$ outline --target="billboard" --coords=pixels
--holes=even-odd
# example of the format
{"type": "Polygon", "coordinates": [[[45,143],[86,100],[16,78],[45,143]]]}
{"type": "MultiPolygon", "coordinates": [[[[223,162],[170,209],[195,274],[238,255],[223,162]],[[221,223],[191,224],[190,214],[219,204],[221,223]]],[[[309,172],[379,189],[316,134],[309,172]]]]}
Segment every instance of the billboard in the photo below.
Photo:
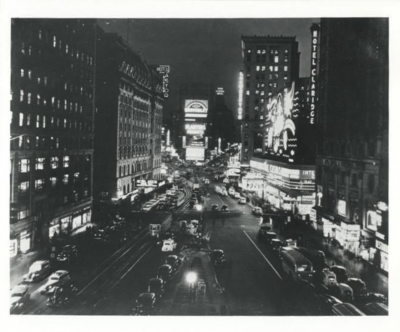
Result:
{"type": "Polygon", "coordinates": [[[185,116],[185,117],[189,116],[186,114],[192,114],[190,115],[197,114],[207,114],[208,110],[208,100],[185,100],[184,108],[185,116]]]}
{"type": "Polygon", "coordinates": [[[204,148],[188,147],[186,149],[186,160],[191,160],[204,161],[205,150],[204,148]]]}

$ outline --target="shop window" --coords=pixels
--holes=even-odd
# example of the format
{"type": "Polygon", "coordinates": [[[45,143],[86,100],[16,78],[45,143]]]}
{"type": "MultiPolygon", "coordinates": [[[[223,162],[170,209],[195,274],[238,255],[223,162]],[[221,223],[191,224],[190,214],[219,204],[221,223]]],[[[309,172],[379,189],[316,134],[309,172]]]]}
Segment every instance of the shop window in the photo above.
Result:
{"type": "Polygon", "coordinates": [[[45,158],[36,158],[35,169],[38,170],[43,170],[44,168],[45,158]]]}
{"type": "Polygon", "coordinates": [[[19,162],[19,171],[22,173],[26,173],[30,171],[30,160],[28,159],[21,159],[19,162]]]}
{"type": "Polygon", "coordinates": [[[21,220],[26,218],[30,216],[30,210],[28,209],[24,210],[22,210],[18,212],[18,220],[21,220]]]}
{"type": "Polygon", "coordinates": [[[18,189],[20,193],[24,193],[28,191],[29,189],[29,181],[23,181],[25,182],[21,182],[18,187],[18,189]]]}

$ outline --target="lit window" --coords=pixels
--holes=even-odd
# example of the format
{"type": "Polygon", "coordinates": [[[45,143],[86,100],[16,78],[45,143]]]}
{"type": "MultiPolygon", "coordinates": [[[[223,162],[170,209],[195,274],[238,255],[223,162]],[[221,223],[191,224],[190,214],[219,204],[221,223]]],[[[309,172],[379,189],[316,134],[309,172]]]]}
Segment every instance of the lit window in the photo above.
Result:
{"type": "Polygon", "coordinates": [[[26,182],[22,182],[20,183],[18,188],[19,192],[27,192],[29,189],[29,181],[24,181],[26,182]]]}
{"type": "Polygon", "coordinates": [[[288,49],[286,49],[284,51],[286,55],[288,53],[288,49]]]}
{"type": "Polygon", "coordinates": [[[20,90],[20,101],[22,102],[24,99],[24,90],[20,90]]]}
{"type": "Polygon", "coordinates": [[[274,71],[274,67],[273,66],[269,66],[269,71],[272,72],[274,71]]]}
{"type": "Polygon", "coordinates": [[[27,99],[28,104],[31,104],[31,93],[28,93],[28,101],[27,99]]]}
{"type": "Polygon", "coordinates": [[[69,174],[64,174],[63,178],[63,182],[64,184],[68,184],[69,178],[69,174]]]}
{"type": "Polygon", "coordinates": [[[265,92],[266,91],[261,91],[261,96],[263,96],[265,92]]]}
{"type": "Polygon", "coordinates": [[[56,37],[57,36],[53,36],[53,47],[56,47],[57,42],[56,37]]]}
{"type": "Polygon", "coordinates": [[[29,126],[30,126],[31,115],[29,114],[27,114],[27,121],[26,125],[29,126]]]}
{"type": "Polygon", "coordinates": [[[274,69],[275,72],[278,72],[278,68],[279,70],[278,66],[275,66],[274,69]]]}
{"type": "Polygon", "coordinates": [[[76,102],[75,104],[75,112],[77,112],[78,108],[78,104],[76,102]]]}
{"type": "Polygon", "coordinates": [[[21,69],[21,77],[24,77],[24,69],[21,69]]]}
{"type": "Polygon", "coordinates": [[[18,212],[18,217],[17,215],[18,220],[19,220],[29,217],[30,213],[30,210],[23,210],[18,212]]]}
{"type": "Polygon", "coordinates": [[[248,89],[246,92],[246,95],[250,96],[248,95],[250,95],[250,91],[248,89]]]}
{"type": "Polygon", "coordinates": [[[256,71],[260,71],[260,66],[256,66],[256,71]]]}
{"type": "Polygon", "coordinates": [[[31,79],[32,77],[32,72],[30,69],[28,72],[28,78],[31,79]]]}
{"type": "Polygon", "coordinates": [[[52,187],[55,187],[57,183],[57,177],[50,177],[50,182],[52,187]]]}
{"type": "Polygon", "coordinates": [[[40,126],[40,115],[37,115],[36,118],[36,128],[39,128],[40,126]]]}
{"type": "Polygon", "coordinates": [[[73,109],[73,104],[74,103],[70,102],[70,111],[74,110],[73,109]]]}
{"type": "Polygon", "coordinates": [[[28,159],[22,159],[19,161],[20,171],[22,173],[26,173],[30,171],[30,160],[28,159]]]}
{"type": "Polygon", "coordinates": [[[21,46],[21,53],[24,54],[25,54],[25,43],[22,43],[21,46]]]}
{"type": "Polygon", "coordinates": [[[257,96],[259,94],[259,90],[256,90],[255,93],[257,96]]]}
{"type": "Polygon", "coordinates": [[[40,98],[41,98],[39,94],[37,94],[37,105],[40,105],[40,98]]]}
{"type": "Polygon", "coordinates": [[[38,37],[40,39],[42,39],[42,32],[43,31],[39,30],[38,37]]]}
{"type": "Polygon", "coordinates": [[[67,83],[65,83],[64,86],[64,90],[67,90],[67,83]]]}
{"type": "Polygon", "coordinates": [[[66,45],[66,53],[68,53],[69,49],[69,47],[67,43],[66,45]]]}
{"type": "Polygon", "coordinates": [[[261,68],[261,71],[265,71],[266,69],[265,65],[264,67],[263,65],[261,68]]]}
{"type": "Polygon", "coordinates": [[[19,113],[19,126],[23,126],[24,116],[24,114],[23,113],[19,113]]]}
{"type": "Polygon", "coordinates": [[[46,117],[47,116],[43,115],[42,124],[43,128],[47,127],[46,126],[46,117]]]}
{"type": "Polygon", "coordinates": [[[247,52],[250,53],[251,53],[251,49],[248,49],[247,52]]]}
{"type": "Polygon", "coordinates": [[[64,119],[64,128],[68,127],[67,126],[67,119],[64,119]]]}
{"type": "Polygon", "coordinates": [[[78,172],[74,173],[75,180],[76,179],[78,179],[80,175],[80,174],[81,173],[78,172]]]}
{"type": "Polygon", "coordinates": [[[284,71],[287,72],[288,70],[288,66],[284,66],[284,71]]]}
{"type": "Polygon", "coordinates": [[[35,182],[35,189],[38,190],[43,189],[44,185],[44,179],[36,179],[35,182]]]}
{"type": "Polygon", "coordinates": [[[51,162],[50,162],[52,170],[53,169],[59,168],[58,167],[59,163],[59,158],[57,157],[51,157],[51,162]]]}
{"type": "Polygon", "coordinates": [[[284,77],[284,80],[287,80],[288,78],[288,76],[286,74],[284,77]]]}
{"type": "Polygon", "coordinates": [[[28,51],[28,55],[31,56],[32,54],[32,48],[33,47],[29,46],[28,51]]]}
{"type": "Polygon", "coordinates": [[[44,77],[44,85],[47,85],[47,77],[44,77]]]}
{"type": "Polygon", "coordinates": [[[80,105],[80,113],[82,113],[83,109],[82,105],[81,107],[80,105]]]}
{"type": "Polygon", "coordinates": [[[63,159],[63,167],[65,168],[69,167],[69,156],[64,156],[63,159]]]}
{"type": "Polygon", "coordinates": [[[284,57],[284,62],[288,62],[289,60],[288,56],[286,54],[284,57]]]}
{"type": "Polygon", "coordinates": [[[41,78],[39,76],[37,79],[38,84],[42,83],[41,82],[41,78]]]}

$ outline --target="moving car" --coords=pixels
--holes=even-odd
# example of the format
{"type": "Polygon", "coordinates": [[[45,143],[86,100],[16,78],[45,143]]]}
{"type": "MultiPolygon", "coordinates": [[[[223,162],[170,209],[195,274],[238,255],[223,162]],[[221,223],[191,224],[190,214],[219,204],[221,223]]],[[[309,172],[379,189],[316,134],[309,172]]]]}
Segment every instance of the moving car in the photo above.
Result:
{"type": "Polygon", "coordinates": [[[261,216],[263,213],[262,209],[260,208],[262,207],[256,207],[252,209],[252,214],[257,216],[261,216]]]}
{"type": "Polygon", "coordinates": [[[151,293],[155,293],[157,297],[161,298],[164,292],[164,283],[162,279],[158,278],[153,278],[149,280],[148,287],[148,292],[151,293]]]}
{"type": "Polygon", "coordinates": [[[156,294],[147,292],[148,293],[143,293],[139,295],[138,299],[136,301],[136,306],[133,310],[134,314],[137,315],[148,315],[153,314],[155,310],[156,300],[156,294]]]}
{"type": "Polygon", "coordinates": [[[27,303],[30,299],[30,295],[28,290],[28,286],[24,285],[19,285],[14,287],[13,287],[11,291],[10,312],[13,313],[17,311],[22,309],[27,303]]]}
{"type": "Polygon", "coordinates": [[[246,204],[246,198],[244,197],[240,197],[239,201],[237,202],[240,204],[246,204]]]}
{"type": "Polygon", "coordinates": [[[23,281],[26,282],[35,282],[43,279],[51,273],[51,266],[49,261],[45,260],[39,260],[41,261],[36,261],[30,266],[28,274],[24,275],[23,277],[23,281]]]}
{"type": "Polygon", "coordinates": [[[234,198],[241,198],[241,196],[239,192],[235,192],[234,194],[234,198]]]}
{"type": "Polygon", "coordinates": [[[223,206],[222,204],[221,211],[222,212],[228,212],[229,210],[228,206],[224,204],[223,206]]]}
{"type": "Polygon", "coordinates": [[[176,255],[170,255],[166,257],[165,264],[170,265],[172,268],[174,273],[175,272],[179,269],[180,265],[181,267],[182,260],[176,255]]]}
{"type": "Polygon", "coordinates": [[[70,276],[68,271],[64,270],[59,270],[55,272],[49,277],[49,278],[46,284],[42,286],[39,290],[40,294],[50,294],[54,292],[54,288],[57,286],[65,286],[70,284],[71,280],[70,276]]]}
{"type": "Polygon", "coordinates": [[[224,251],[220,249],[216,249],[211,252],[211,261],[214,266],[223,266],[226,262],[225,256],[224,255],[224,251]]]}
{"type": "Polygon", "coordinates": [[[157,271],[157,278],[158,278],[162,279],[164,283],[166,283],[172,278],[173,270],[171,266],[172,265],[164,264],[159,267],[157,271]]]}
{"type": "Polygon", "coordinates": [[[76,260],[78,256],[78,252],[76,246],[74,245],[65,245],[61,252],[57,255],[57,262],[63,262],[70,263],[76,260]]]}
{"type": "Polygon", "coordinates": [[[169,239],[163,240],[162,251],[165,252],[174,251],[176,249],[177,245],[177,243],[171,238],[169,239]]]}

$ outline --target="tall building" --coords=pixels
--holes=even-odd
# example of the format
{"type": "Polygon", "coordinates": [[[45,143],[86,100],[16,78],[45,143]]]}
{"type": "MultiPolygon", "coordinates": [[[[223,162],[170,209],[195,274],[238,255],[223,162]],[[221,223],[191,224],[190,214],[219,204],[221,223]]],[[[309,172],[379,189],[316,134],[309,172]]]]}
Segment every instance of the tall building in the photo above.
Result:
{"type": "Polygon", "coordinates": [[[11,211],[10,246],[11,256],[15,256],[18,252],[26,252],[39,243],[45,244],[54,234],[67,233],[91,220],[93,176],[94,99],[95,95],[95,36],[94,32],[95,20],[57,19],[14,19],[12,23],[11,64],[11,137],[10,144],[11,156],[10,195],[11,211]]]}
{"type": "Polygon", "coordinates": [[[225,100],[224,92],[223,88],[217,88],[215,98],[215,103],[216,104],[212,105],[208,123],[209,149],[213,150],[213,149],[218,148],[218,141],[220,140],[221,149],[224,150],[228,147],[228,145],[236,142],[236,125],[233,113],[226,105],[225,100]]]}
{"type": "Polygon", "coordinates": [[[242,100],[238,117],[242,122],[242,150],[241,155],[243,164],[248,164],[252,156],[262,157],[265,151],[265,143],[264,116],[266,110],[265,106],[267,99],[275,94],[290,83],[298,78],[299,74],[299,60],[298,43],[295,37],[253,36],[242,36],[242,53],[244,69],[242,76],[243,78],[240,100],[242,100]]]}
{"type": "MultiPolygon", "coordinates": [[[[320,27],[320,65],[319,72],[320,92],[317,116],[318,133],[317,164],[316,172],[317,202],[315,218],[318,225],[325,233],[335,237],[344,248],[360,255],[385,270],[388,268],[388,82],[388,20],[381,18],[346,18],[341,19],[322,19],[320,27]]],[[[312,29],[313,34],[318,37],[318,29],[312,29]]]]}
{"type": "Polygon", "coordinates": [[[143,190],[147,187],[142,180],[156,180],[160,178],[161,156],[161,132],[163,99],[162,78],[154,66],[149,66],[135,50],[118,35],[104,32],[98,27],[97,40],[97,64],[96,81],[98,88],[96,103],[96,124],[94,174],[95,184],[95,192],[94,197],[103,200],[117,200],[138,194],[138,182],[143,190]]]}

